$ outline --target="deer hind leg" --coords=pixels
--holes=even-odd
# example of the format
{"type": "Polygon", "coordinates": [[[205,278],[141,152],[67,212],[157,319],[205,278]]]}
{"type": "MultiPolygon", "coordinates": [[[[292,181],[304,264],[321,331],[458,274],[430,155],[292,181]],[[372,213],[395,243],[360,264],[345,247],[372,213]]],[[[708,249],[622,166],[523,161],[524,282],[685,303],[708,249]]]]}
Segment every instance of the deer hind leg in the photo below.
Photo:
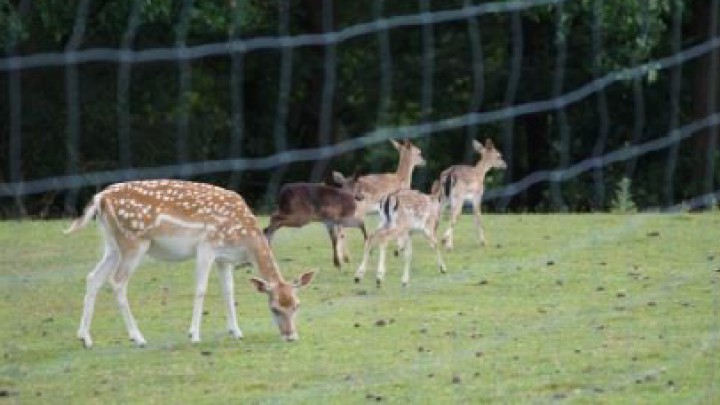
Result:
{"type": "Polygon", "coordinates": [[[271,242],[274,235],[275,231],[282,227],[282,216],[276,213],[271,216],[268,226],[263,230],[264,235],[265,235],[269,242],[271,242]]]}
{"type": "Polygon", "coordinates": [[[481,219],[481,204],[482,196],[480,195],[474,197],[472,202],[474,218],[474,223],[476,228],[477,236],[478,241],[481,246],[485,246],[486,242],[484,234],[484,231],[481,219]]]}
{"type": "Polygon", "coordinates": [[[271,242],[276,231],[283,227],[290,227],[297,228],[302,227],[309,223],[309,220],[307,218],[279,213],[275,213],[271,216],[269,224],[263,231],[263,232],[270,243],[271,242]]]}
{"type": "Polygon", "coordinates": [[[454,227],[456,224],[458,217],[462,210],[463,202],[463,198],[458,198],[450,197],[450,218],[447,229],[442,239],[443,244],[447,250],[453,250],[453,239],[454,227]]]}
{"type": "Polygon", "coordinates": [[[227,316],[227,328],[231,336],[236,339],[241,339],[243,334],[238,325],[235,305],[234,290],[234,281],[232,272],[233,266],[228,263],[218,263],[217,268],[221,285],[222,292],[225,300],[227,316]]]}
{"type": "Polygon", "coordinates": [[[123,247],[120,261],[110,281],[116,296],[117,304],[126,326],[130,340],[140,347],[144,346],[146,342],[138,327],[135,319],[131,311],[127,297],[127,287],[129,279],[139,264],[141,259],[148,249],[150,245],[148,240],[143,242],[134,244],[128,248],[123,247]]]}
{"type": "Polygon", "coordinates": [[[437,242],[436,231],[436,227],[431,227],[429,226],[423,229],[423,234],[427,239],[430,245],[436,252],[437,264],[441,273],[446,273],[446,266],[442,256],[441,250],[437,242]]]}
{"type": "Polygon", "coordinates": [[[402,249],[404,253],[404,269],[401,281],[403,287],[407,286],[409,282],[411,262],[412,258],[412,240],[409,233],[398,239],[398,244],[402,246],[402,249]]]}
{"type": "Polygon", "coordinates": [[[206,294],[209,274],[211,267],[215,259],[215,256],[210,247],[202,244],[197,249],[196,278],[196,285],[191,325],[189,331],[189,335],[193,343],[200,342],[200,328],[204,298],[206,294]]]}
{"type": "Polygon", "coordinates": [[[93,316],[96,297],[99,290],[102,286],[115,271],[119,265],[121,256],[119,250],[115,244],[106,240],[105,247],[105,251],[103,257],[89,274],[86,279],[86,293],[84,297],[84,304],[82,318],[77,333],[78,337],[86,348],[91,348],[93,343],[89,332],[93,316]]]}
{"type": "Polygon", "coordinates": [[[341,233],[343,259],[345,263],[349,263],[350,257],[349,252],[347,248],[347,241],[346,234],[343,228],[353,227],[357,228],[362,232],[364,241],[367,241],[368,237],[367,231],[363,219],[351,218],[353,219],[347,219],[342,222],[341,233]]]}

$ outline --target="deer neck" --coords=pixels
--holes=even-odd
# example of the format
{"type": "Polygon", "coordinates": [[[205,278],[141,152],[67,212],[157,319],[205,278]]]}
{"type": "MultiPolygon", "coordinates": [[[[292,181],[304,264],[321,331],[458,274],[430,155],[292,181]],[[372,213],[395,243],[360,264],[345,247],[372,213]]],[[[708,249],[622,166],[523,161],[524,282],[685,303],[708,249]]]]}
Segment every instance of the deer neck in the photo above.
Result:
{"type": "Polygon", "coordinates": [[[405,158],[405,156],[401,156],[396,173],[399,185],[404,188],[410,188],[412,177],[412,172],[414,168],[409,159],[405,158]]]}
{"type": "Polygon", "coordinates": [[[261,235],[261,236],[252,241],[252,246],[250,250],[261,278],[270,283],[278,283],[284,281],[278,265],[275,259],[267,239],[261,235]]]}
{"type": "Polygon", "coordinates": [[[475,165],[475,169],[478,174],[479,174],[481,178],[484,178],[491,168],[491,167],[490,163],[483,159],[482,159],[478,161],[479,162],[475,165]]]}

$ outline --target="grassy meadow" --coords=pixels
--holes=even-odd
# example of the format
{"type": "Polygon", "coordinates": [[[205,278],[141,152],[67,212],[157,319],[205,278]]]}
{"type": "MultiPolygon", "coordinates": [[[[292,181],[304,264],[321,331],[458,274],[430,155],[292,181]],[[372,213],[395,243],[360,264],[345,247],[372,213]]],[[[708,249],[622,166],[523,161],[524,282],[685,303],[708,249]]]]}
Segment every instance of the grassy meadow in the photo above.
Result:
{"type": "Polygon", "coordinates": [[[299,292],[303,305],[298,317],[300,341],[282,343],[264,299],[246,280],[253,274],[242,268],[235,272],[239,324],[246,338],[234,342],[225,332],[225,314],[216,273],[211,275],[200,344],[191,344],[186,335],[191,316],[194,277],[193,262],[170,264],[147,259],[130,281],[129,301],[149,346],[135,349],[129,341],[109,286],[99,293],[91,332],[96,346],[86,351],[75,337],[82,309],[85,277],[101,256],[99,234],[94,226],[68,237],[60,233],[69,221],[33,222],[0,222],[0,365],[0,403],[315,403],[543,403],[550,402],[593,403],[701,404],[720,403],[720,213],[699,214],[581,215],[485,215],[487,247],[477,246],[470,215],[461,216],[453,252],[445,252],[448,274],[438,274],[433,253],[420,235],[415,235],[413,268],[409,287],[400,287],[401,259],[388,254],[388,272],[382,289],[374,283],[375,259],[361,285],[352,281],[362,251],[359,231],[348,230],[352,259],[340,272],[332,267],[329,240],[322,225],[278,231],[274,244],[276,256],[288,280],[310,268],[319,272],[312,285],[299,292]]]}

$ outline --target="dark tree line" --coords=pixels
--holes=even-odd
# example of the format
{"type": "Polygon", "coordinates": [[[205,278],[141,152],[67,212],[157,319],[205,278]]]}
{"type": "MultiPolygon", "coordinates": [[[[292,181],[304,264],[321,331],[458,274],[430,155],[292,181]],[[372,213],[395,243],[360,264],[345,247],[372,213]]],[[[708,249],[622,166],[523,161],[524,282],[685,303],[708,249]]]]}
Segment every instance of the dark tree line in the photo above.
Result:
{"type": "MultiPolygon", "coordinates": [[[[0,182],[7,183],[67,174],[242,157],[264,157],[282,150],[312,148],[353,138],[380,128],[430,123],[471,113],[488,113],[542,100],[556,100],[613,73],[681,52],[718,37],[718,0],[679,1],[576,0],[513,11],[481,14],[432,24],[412,24],[377,30],[326,46],[270,47],[194,59],[130,63],[91,62],[0,71],[0,182]]],[[[6,57],[98,48],[125,49],[178,48],[262,37],[295,36],[344,30],[381,19],[458,9],[488,2],[421,0],[417,2],[368,1],[252,0],[205,1],[157,0],[48,0],[40,2],[0,0],[0,48],[6,57]]],[[[695,58],[613,81],[568,104],[416,138],[430,164],[416,173],[414,185],[424,190],[445,166],[474,160],[469,140],[493,138],[511,167],[489,179],[493,187],[519,181],[539,172],[565,169],[587,159],[668,136],[670,132],[720,111],[720,66],[717,46],[695,58]]],[[[492,209],[520,211],[601,210],[608,209],[616,186],[624,176],[632,180],[633,197],[639,207],[671,205],[716,190],[720,175],[716,126],[710,126],[673,145],[596,168],[557,182],[537,181],[513,196],[489,202],[492,209]]],[[[291,181],[321,180],[329,170],[368,172],[393,169],[397,161],[391,146],[383,144],[314,162],[293,163],[265,170],[219,173],[193,178],[237,189],[258,209],[266,209],[273,196],[273,185],[291,181]]],[[[88,187],[77,190],[56,190],[0,200],[1,215],[58,216],[79,210],[96,188],[88,187]]]]}

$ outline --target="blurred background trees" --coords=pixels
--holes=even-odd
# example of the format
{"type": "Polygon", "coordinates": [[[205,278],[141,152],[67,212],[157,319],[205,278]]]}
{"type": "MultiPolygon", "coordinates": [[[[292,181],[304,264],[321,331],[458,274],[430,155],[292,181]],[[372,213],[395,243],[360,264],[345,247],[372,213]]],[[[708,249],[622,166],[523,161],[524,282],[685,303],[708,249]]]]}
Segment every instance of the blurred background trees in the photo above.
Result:
{"type": "MultiPolygon", "coordinates": [[[[310,148],[359,136],[380,127],[402,126],[503,109],[525,103],[555,99],[609,74],[672,55],[718,35],[717,0],[652,0],[636,2],[621,0],[578,0],[427,25],[410,25],[371,33],[327,46],[268,48],[189,60],[139,63],[83,63],[0,72],[0,182],[10,182],[11,114],[20,114],[20,176],[27,180],[78,172],[167,165],[185,161],[268,156],[280,150],[310,148]],[[21,98],[10,96],[19,87],[21,98]]],[[[381,1],[241,0],[216,1],[142,0],[72,0],[18,1],[0,0],[0,47],[6,56],[98,48],[122,49],[181,48],[238,39],[333,32],[385,18],[454,9],[482,2],[463,0],[404,2],[381,1]]],[[[443,168],[460,162],[475,162],[469,140],[493,138],[511,167],[504,173],[492,174],[491,185],[510,184],[538,171],[562,169],[589,158],[668,135],[670,131],[719,111],[718,47],[715,51],[666,69],[649,70],[645,75],[620,80],[565,106],[480,125],[434,133],[417,139],[429,163],[415,173],[415,187],[425,190],[443,168]]],[[[558,183],[538,182],[513,197],[491,201],[490,209],[518,211],[603,210],[610,208],[613,192],[624,177],[630,181],[637,208],[671,204],[715,190],[718,179],[717,129],[711,128],[666,148],[586,172],[558,183]]],[[[194,178],[234,188],[259,209],[273,199],[267,184],[321,179],[328,170],[369,172],[394,169],[397,157],[389,144],[378,144],[366,149],[337,156],[317,166],[313,162],[295,163],[270,170],[224,173],[194,178]]],[[[1,201],[2,217],[22,212],[34,216],[58,216],[80,209],[95,188],[86,188],[70,199],[66,190],[1,201]]]]}

